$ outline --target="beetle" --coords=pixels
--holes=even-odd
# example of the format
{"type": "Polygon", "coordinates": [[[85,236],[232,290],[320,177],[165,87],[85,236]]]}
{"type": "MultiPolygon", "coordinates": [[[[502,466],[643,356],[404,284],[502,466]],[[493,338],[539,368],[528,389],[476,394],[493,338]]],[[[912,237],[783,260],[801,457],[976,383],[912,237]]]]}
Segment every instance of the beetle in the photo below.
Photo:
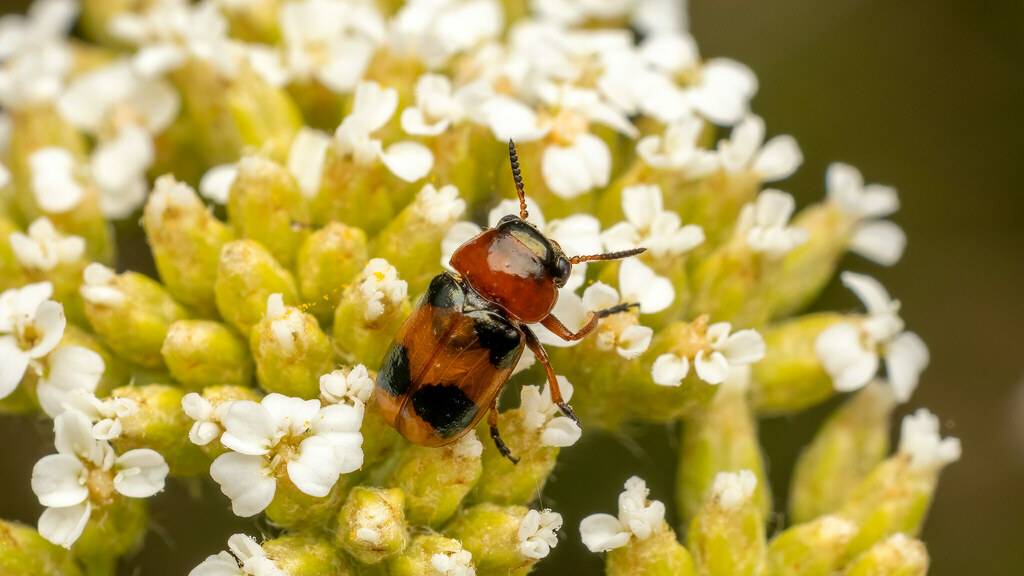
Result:
{"type": "Polygon", "coordinates": [[[526,345],[545,369],[553,403],[579,426],[579,420],[562,398],[554,371],[539,340],[527,325],[538,322],[565,341],[577,341],[595,329],[600,319],[639,305],[623,304],[599,311],[591,311],[583,328],[573,333],[551,313],[558,296],[558,289],[568,281],[572,265],[590,261],[619,259],[640,254],[645,248],[603,254],[567,257],[559,245],[529,222],[524,189],[514,143],[509,140],[509,158],[520,205],[520,214],[503,216],[495,228],[487,229],[458,247],[449,261],[456,273],[444,272],[436,276],[396,335],[384,357],[376,381],[376,398],[386,421],[411,443],[434,447],[453,443],[474,427],[487,411],[490,433],[500,454],[518,463],[500,437],[497,425],[497,396],[507,382],[526,345]]]}

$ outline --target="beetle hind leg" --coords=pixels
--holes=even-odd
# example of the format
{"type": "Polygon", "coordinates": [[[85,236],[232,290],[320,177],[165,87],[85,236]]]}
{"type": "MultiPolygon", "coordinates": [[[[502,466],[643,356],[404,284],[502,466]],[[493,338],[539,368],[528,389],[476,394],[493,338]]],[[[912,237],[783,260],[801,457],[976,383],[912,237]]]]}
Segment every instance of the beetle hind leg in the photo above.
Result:
{"type": "Polygon", "coordinates": [[[519,462],[519,458],[513,457],[510,450],[501,438],[498,428],[498,413],[496,407],[496,398],[491,405],[488,416],[488,422],[490,430],[490,434],[494,442],[496,447],[501,455],[509,459],[514,465],[519,462]]]}

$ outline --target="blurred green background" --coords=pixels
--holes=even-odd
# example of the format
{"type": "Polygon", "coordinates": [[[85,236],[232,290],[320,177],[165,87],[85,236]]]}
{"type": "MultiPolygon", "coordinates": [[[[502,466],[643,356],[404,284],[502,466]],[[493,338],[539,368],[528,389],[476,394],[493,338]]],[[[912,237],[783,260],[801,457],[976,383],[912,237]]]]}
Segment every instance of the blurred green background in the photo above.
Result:
{"type": "MultiPolygon", "coordinates": [[[[777,185],[805,204],[822,198],[824,169],[836,159],[858,166],[868,181],[895,185],[904,206],[894,220],[905,228],[910,241],[904,259],[893,269],[883,269],[851,256],[844,267],[876,275],[903,304],[902,317],[929,345],[933,359],[905,413],[924,405],[943,418],[945,434],[962,438],[964,459],[946,470],[923,536],[932,557],[933,576],[1023,574],[1024,570],[1024,310],[1024,184],[1024,4],[1018,0],[955,1],[833,0],[692,0],[690,9],[692,30],[705,56],[728,56],[748,64],[762,84],[753,109],[765,118],[771,134],[794,134],[806,157],[798,174],[777,185]]],[[[632,473],[647,478],[652,496],[670,504],[670,522],[675,520],[672,500],[677,432],[663,426],[638,426],[617,438],[588,432],[578,446],[564,451],[542,503],[561,512],[567,523],[558,548],[536,574],[600,574],[602,560],[579,544],[578,521],[591,512],[614,512],[623,481],[632,473]]],[[[165,494],[152,500],[153,523],[144,554],[122,568],[125,575],[184,575],[207,555],[223,548],[229,533],[267,528],[234,517],[212,483],[174,481],[165,494]]],[[[47,421],[0,417],[0,436],[6,449],[0,469],[0,517],[35,524],[41,509],[29,486],[29,470],[38,458],[52,451],[47,421]]],[[[830,405],[798,417],[764,421],[761,429],[780,511],[797,447],[806,443],[830,405]]],[[[818,306],[825,308],[857,308],[856,299],[834,283],[818,306]]],[[[0,0],[0,13],[23,10],[26,1],[0,0]]]]}

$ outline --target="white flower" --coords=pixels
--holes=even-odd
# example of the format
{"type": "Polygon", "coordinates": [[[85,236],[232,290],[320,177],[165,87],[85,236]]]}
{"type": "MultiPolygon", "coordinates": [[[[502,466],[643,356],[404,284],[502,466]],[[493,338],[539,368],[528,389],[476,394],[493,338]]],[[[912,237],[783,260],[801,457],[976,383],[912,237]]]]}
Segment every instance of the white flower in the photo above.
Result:
{"type": "Polygon", "coordinates": [[[374,322],[388,311],[400,305],[406,298],[408,294],[408,285],[406,281],[399,279],[397,269],[383,258],[374,258],[367,263],[362,274],[357,281],[359,294],[365,305],[364,319],[368,322],[374,322]]]}
{"type": "Polygon", "coordinates": [[[551,144],[545,148],[542,158],[541,168],[544,181],[554,194],[565,199],[571,199],[597,188],[607,186],[610,177],[611,155],[606,143],[593,134],[580,134],[568,145],[551,144]]]}
{"type": "Polygon", "coordinates": [[[849,220],[852,227],[850,250],[877,263],[888,266],[895,264],[901,257],[906,244],[906,237],[901,228],[894,223],[881,219],[896,212],[900,206],[896,192],[893,188],[876,184],[865,185],[860,172],[854,167],[840,163],[834,163],[829,166],[826,177],[828,203],[849,220]]]}
{"type": "Polygon", "coordinates": [[[767,189],[760,192],[756,200],[747,204],[741,209],[735,233],[737,237],[741,237],[752,250],[776,257],[781,256],[807,241],[809,237],[808,230],[787,226],[795,208],[795,201],[791,195],[777,190],[767,189]]]}
{"type": "Polygon", "coordinates": [[[739,124],[734,127],[729,140],[721,140],[718,145],[718,155],[722,168],[729,173],[754,173],[763,183],[784,179],[793,173],[802,164],[803,158],[795,139],[787,135],[775,137],[764,143],[765,128],[763,120],[756,115],[748,115],[739,124]]]}
{"type": "Polygon", "coordinates": [[[556,534],[563,524],[563,520],[560,514],[547,509],[542,511],[530,510],[522,520],[518,532],[520,554],[528,558],[535,559],[541,559],[547,556],[552,548],[556,547],[558,542],[556,534]]]}
{"type": "Polygon", "coordinates": [[[459,440],[452,444],[448,445],[447,449],[450,449],[454,457],[462,460],[469,459],[480,459],[483,451],[483,446],[478,437],[475,430],[471,430],[468,434],[463,435],[459,440]]]}
{"type": "Polygon", "coordinates": [[[73,57],[67,37],[79,11],[78,3],[73,0],[42,0],[29,6],[28,18],[11,14],[0,19],[0,104],[11,109],[50,102],[59,95],[63,87],[65,77],[72,69],[73,57]]]}
{"type": "Polygon", "coordinates": [[[118,59],[112,63],[86,72],[76,77],[57,101],[57,109],[63,118],[76,127],[92,135],[100,135],[106,130],[119,131],[128,126],[139,126],[150,134],[158,134],[164,131],[178,115],[181,103],[179,94],[169,82],[163,79],[142,77],[133,69],[128,59],[118,59]]]}
{"type": "Polygon", "coordinates": [[[228,544],[231,553],[223,551],[216,555],[210,556],[190,572],[188,576],[287,576],[285,572],[274,563],[254,538],[243,534],[236,534],[229,537],[228,544]]]}
{"type": "Polygon", "coordinates": [[[435,553],[431,558],[431,567],[434,571],[427,576],[475,576],[476,572],[472,563],[472,556],[470,552],[466,550],[461,549],[455,552],[435,553]]]}
{"type": "Polygon", "coordinates": [[[162,490],[169,467],[159,453],[149,449],[134,449],[117,456],[108,443],[94,437],[92,424],[87,416],[75,410],[69,410],[56,417],[54,425],[58,453],[43,457],[34,467],[32,475],[32,489],[46,509],[39,519],[39,533],[53,543],[68,548],[78,539],[88,520],[93,506],[91,499],[93,490],[103,491],[110,488],[127,497],[146,498],[162,490]]]}
{"type": "MultiPolygon", "coordinates": [[[[94,392],[105,370],[103,358],[96,351],[80,346],[63,346],[50,353],[46,360],[46,368],[37,385],[37,394],[39,402],[45,413],[52,418],[64,411],[69,403],[76,409],[88,414],[105,415],[95,420],[105,420],[110,418],[106,403],[99,408],[89,409],[83,403],[81,394],[85,394],[86,401],[94,392]]],[[[111,421],[103,426],[114,426],[111,421]]]]}
{"type": "Polygon", "coordinates": [[[752,497],[757,485],[757,477],[751,470],[742,470],[738,472],[719,472],[715,477],[711,491],[711,501],[725,510],[732,510],[749,501],[752,497]]]}
{"type": "Polygon", "coordinates": [[[246,517],[255,515],[265,509],[273,499],[277,483],[275,475],[284,472],[300,491],[315,497],[326,496],[341,474],[354,471],[362,465],[362,437],[359,431],[363,414],[363,407],[338,404],[322,407],[319,400],[305,400],[271,393],[259,403],[248,401],[233,401],[220,421],[224,431],[220,442],[232,451],[218,457],[211,466],[210,474],[232,501],[232,508],[236,515],[246,517]]]}
{"type": "Polygon", "coordinates": [[[626,545],[632,536],[643,541],[664,524],[665,507],[662,502],[655,500],[647,502],[649,491],[641,478],[634,476],[626,480],[624,492],[620,494],[618,502],[618,517],[607,514],[595,514],[584,518],[580,525],[580,532],[583,543],[593,552],[603,552],[626,545]]]}
{"type": "Polygon", "coordinates": [[[417,195],[412,204],[412,210],[432,225],[442,228],[447,228],[466,211],[466,203],[459,195],[459,190],[453,185],[444,185],[439,189],[430,183],[426,183],[417,195]]]}
{"type": "Polygon", "coordinates": [[[412,0],[404,4],[391,20],[390,41],[391,49],[394,53],[419,59],[432,69],[441,67],[453,56],[499,36],[504,28],[504,11],[500,3],[495,0],[412,0]]]}
{"type": "Polygon", "coordinates": [[[652,366],[652,379],[657,384],[665,386],[679,386],[688,373],[692,362],[699,378],[706,383],[714,385],[722,383],[728,378],[732,370],[761,360],[765,355],[766,350],[764,341],[759,333],[751,329],[741,330],[731,335],[731,323],[725,322],[716,323],[707,327],[705,334],[701,335],[699,325],[707,320],[698,319],[695,323],[695,339],[703,336],[704,342],[686,353],[678,354],[674,352],[663,354],[657,358],[652,366]]]}
{"type": "Polygon", "coordinates": [[[146,219],[151,219],[159,226],[163,226],[165,222],[165,217],[179,213],[187,213],[201,211],[205,209],[203,204],[192,187],[187,184],[177,181],[172,174],[166,174],[157,178],[152,191],[147,200],[146,219]]]}
{"type": "Polygon", "coordinates": [[[928,348],[915,333],[904,330],[904,324],[898,313],[900,305],[898,301],[894,301],[877,281],[867,276],[845,272],[840,275],[843,284],[853,291],[866,307],[868,316],[853,321],[837,323],[821,332],[815,342],[815,352],[833,381],[836,391],[852,391],[861,388],[874,378],[879,368],[880,356],[885,358],[887,377],[899,402],[907,401],[917,385],[920,374],[929,363],[928,348]]]}
{"type": "Polygon", "coordinates": [[[75,262],[82,258],[85,250],[85,240],[78,236],[65,236],[58,231],[47,217],[40,217],[31,223],[26,234],[17,231],[10,234],[9,239],[11,250],[22,266],[29,269],[47,272],[52,271],[60,264],[65,263],[75,262]]]}
{"type": "Polygon", "coordinates": [[[47,281],[7,290],[0,294],[0,399],[7,397],[16,389],[27,369],[34,364],[37,371],[42,371],[37,361],[53,351],[62,338],[66,322],[62,305],[49,299],[53,292],[53,285],[47,281]]]}
{"type": "Polygon", "coordinates": [[[86,302],[98,306],[119,307],[124,304],[126,296],[117,286],[117,275],[115,271],[99,263],[91,263],[83,270],[83,283],[79,290],[82,297],[86,302]]]}
{"type": "Polygon", "coordinates": [[[423,74],[418,78],[415,90],[416,105],[408,107],[402,112],[400,119],[403,130],[409,134],[423,136],[435,136],[441,134],[450,126],[468,119],[475,121],[481,119],[483,104],[493,96],[493,90],[487,82],[478,80],[453,90],[451,81],[447,76],[436,74],[423,74]]]}
{"type": "Polygon", "coordinates": [[[384,32],[384,21],[376,8],[371,5],[335,0],[305,0],[283,4],[279,10],[279,19],[285,47],[287,74],[294,81],[304,82],[313,78],[332,91],[340,93],[350,93],[364,74],[384,32]]]}
{"type": "Polygon", "coordinates": [[[602,233],[601,238],[606,251],[620,251],[645,246],[655,258],[661,258],[667,255],[677,255],[685,253],[704,242],[705,237],[701,227],[693,224],[682,226],[680,217],[678,213],[664,209],[661,188],[656,185],[639,185],[623,188],[621,204],[627,221],[618,223],[602,233]]]}
{"type": "Polygon", "coordinates": [[[717,125],[733,125],[749,113],[749,103],[758,90],[757,78],[747,66],[728,58],[716,58],[706,61],[700,69],[698,82],[689,89],[687,94],[694,109],[703,116],[717,125]]]}
{"type": "Polygon", "coordinates": [[[197,445],[203,446],[220,437],[224,431],[221,421],[230,406],[231,401],[221,402],[216,405],[194,392],[190,392],[182,398],[182,409],[188,417],[195,421],[189,432],[189,440],[197,445]]]}
{"type": "Polygon", "coordinates": [[[910,465],[913,469],[927,472],[936,471],[953,462],[959,460],[961,453],[961,446],[958,438],[949,438],[941,439],[939,431],[939,418],[922,407],[911,415],[904,417],[901,426],[901,432],[899,446],[899,453],[908,456],[910,460],[910,465]]]}
{"type": "Polygon", "coordinates": [[[100,192],[100,210],[107,218],[120,219],[130,215],[143,204],[149,187],[146,175],[147,170],[152,166],[155,158],[152,136],[144,129],[135,125],[127,125],[112,139],[98,144],[92,154],[90,164],[90,173],[100,192]]]}
{"type": "MultiPolygon", "coordinates": [[[[304,197],[311,200],[317,196],[321,187],[324,163],[331,141],[331,136],[321,131],[303,126],[292,141],[287,162],[287,169],[295,178],[304,197]]],[[[226,203],[227,192],[221,195],[225,199],[219,203],[226,203]]],[[[230,190],[230,182],[226,188],[230,190]]],[[[220,189],[225,189],[221,184],[220,189]]],[[[231,176],[232,182],[235,176],[231,176]]]]}
{"type": "Polygon", "coordinates": [[[717,152],[701,148],[699,141],[705,126],[702,120],[694,116],[685,116],[667,125],[662,135],[651,134],[642,138],[636,143],[636,153],[647,165],[653,168],[684,173],[688,178],[696,179],[711,173],[719,167],[717,152]]]}
{"type": "Polygon", "coordinates": [[[45,212],[53,214],[65,213],[75,208],[81,200],[84,194],[83,188],[77,181],[74,174],[76,163],[74,156],[66,149],[54,147],[46,147],[33,152],[28,159],[31,173],[31,187],[37,204],[45,212]]]}
{"type": "Polygon", "coordinates": [[[636,258],[627,258],[620,263],[618,282],[623,301],[639,303],[639,311],[643,314],[656,313],[667,309],[675,299],[675,290],[669,279],[656,274],[652,269],[636,258]]]}
{"type": "Polygon", "coordinates": [[[346,403],[354,406],[358,404],[365,404],[373,393],[375,384],[364,365],[358,364],[350,370],[337,370],[321,376],[319,382],[321,398],[325,404],[333,404],[346,403]]]}
{"type": "MultiPolygon", "coordinates": [[[[540,429],[540,440],[542,445],[557,447],[564,447],[574,445],[581,436],[582,432],[578,425],[570,419],[561,414],[560,408],[551,401],[550,386],[545,386],[542,392],[539,386],[524,386],[521,391],[521,400],[520,409],[522,413],[523,423],[527,429],[540,429]]],[[[557,376],[559,387],[563,401],[568,403],[572,396],[573,387],[564,376],[557,376]]]]}
{"type": "MultiPolygon", "coordinates": [[[[232,186],[237,178],[239,169],[237,162],[213,166],[204,174],[199,183],[198,190],[200,195],[218,204],[224,205],[228,203],[232,186]]],[[[319,188],[319,179],[317,182],[317,188],[319,188]]]]}
{"type": "Polygon", "coordinates": [[[433,153],[421,144],[410,141],[397,142],[384,149],[381,140],[372,138],[372,134],[385,126],[395,113],[398,103],[398,92],[392,88],[383,88],[375,82],[360,82],[356,87],[352,112],[344,118],[335,133],[335,145],[340,153],[350,155],[355,163],[365,165],[379,160],[397,177],[407,182],[413,182],[425,176],[433,166],[433,153]]]}

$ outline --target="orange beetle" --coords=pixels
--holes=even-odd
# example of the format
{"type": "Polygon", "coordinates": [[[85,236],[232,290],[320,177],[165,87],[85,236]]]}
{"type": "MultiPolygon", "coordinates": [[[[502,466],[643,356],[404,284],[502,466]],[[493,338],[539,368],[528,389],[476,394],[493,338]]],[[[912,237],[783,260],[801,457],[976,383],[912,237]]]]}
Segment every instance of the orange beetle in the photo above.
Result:
{"type": "Polygon", "coordinates": [[[538,322],[565,341],[579,340],[595,329],[600,318],[624,311],[637,304],[621,304],[605,310],[591,312],[585,325],[577,332],[570,331],[551,312],[557,300],[558,290],[568,280],[572,265],[588,261],[624,258],[644,252],[644,248],[598,255],[566,257],[559,245],[526,221],[528,214],[514,142],[509,141],[509,157],[520,205],[520,214],[504,216],[495,228],[485,230],[459,247],[449,261],[458,274],[445,272],[435,277],[388,349],[378,373],[375,393],[386,421],[411,442],[425,446],[445,446],[467,433],[489,411],[490,433],[500,453],[517,463],[500,437],[497,427],[497,396],[509,378],[526,345],[546,370],[552,401],[578,425],[579,420],[562,398],[555,375],[543,347],[527,325],[538,322]]]}

